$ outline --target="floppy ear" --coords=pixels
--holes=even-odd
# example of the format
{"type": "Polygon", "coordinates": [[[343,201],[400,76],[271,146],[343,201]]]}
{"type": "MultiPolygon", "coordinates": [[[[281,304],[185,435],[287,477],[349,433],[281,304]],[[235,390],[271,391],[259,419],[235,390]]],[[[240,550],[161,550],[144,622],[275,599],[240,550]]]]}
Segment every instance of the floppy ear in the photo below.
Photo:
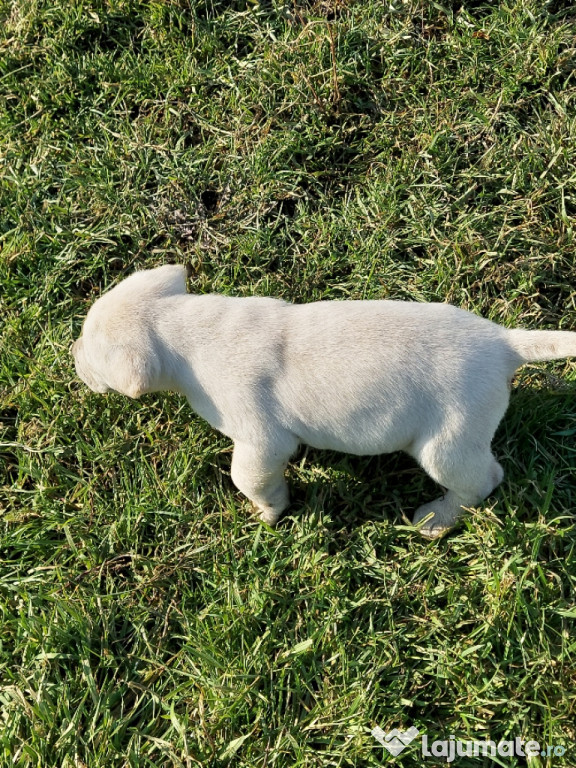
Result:
{"type": "Polygon", "coordinates": [[[154,391],[157,385],[160,371],[159,363],[151,350],[147,352],[142,350],[131,348],[125,345],[112,346],[107,354],[106,369],[109,373],[107,377],[110,387],[116,391],[132,398],[138,398],[144,393],[154,391]]]}
{"type": "Polygon", "coordinates": [[[165,265],[152,270],[146,271],[153,282],[155,289],[163,295],[186,294],[186,288],[187,268],[183,265],[165,265]]]}

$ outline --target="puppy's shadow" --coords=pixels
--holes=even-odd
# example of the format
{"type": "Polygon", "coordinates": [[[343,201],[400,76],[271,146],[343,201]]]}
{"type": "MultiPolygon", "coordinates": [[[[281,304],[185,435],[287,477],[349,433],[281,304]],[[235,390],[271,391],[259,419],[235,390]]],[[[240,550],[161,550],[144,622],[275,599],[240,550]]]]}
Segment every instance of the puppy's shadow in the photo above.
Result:
{"type": "Polygon", "coordinates": [[[562,472],[572,465],[576,444],[576,383],[545,372],[528,370],[520,377],[512,393],[509,408],[496,433],[493,443],[493,450],[497,458],[502,464],[508,478],[518,479],[527,473],[531,474],[535,471],[555,469],[562,472]]]}
{"type": "Polygon", "coordinates": [[[326,513],[337,527],[353,528],[368,521],[389,521],[396,524],[403,524],[423,501],[438,495],[438,487],[409,455],[399,452],[365,457],[303,447],[291,462],[288,474],[291,493],[291,503],[286,515],[297,515],[311,513],[326,513]]]}

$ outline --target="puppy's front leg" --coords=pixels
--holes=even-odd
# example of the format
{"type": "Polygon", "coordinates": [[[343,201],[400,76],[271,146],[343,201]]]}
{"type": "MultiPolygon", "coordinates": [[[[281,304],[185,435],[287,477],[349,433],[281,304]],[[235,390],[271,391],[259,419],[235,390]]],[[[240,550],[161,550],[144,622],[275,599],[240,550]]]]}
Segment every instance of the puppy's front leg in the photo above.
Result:
{"type": "Polygon", "coordinates": [[[232,461],[231,474],[232,479],[237,488],[250,499],[260,512],[259,518],[273,527],[289,503],[288,487],[284,475],[291,451],[288,455],[277,448],[263,445],[259,446],[243,443],[235,442],[232,461]]]}

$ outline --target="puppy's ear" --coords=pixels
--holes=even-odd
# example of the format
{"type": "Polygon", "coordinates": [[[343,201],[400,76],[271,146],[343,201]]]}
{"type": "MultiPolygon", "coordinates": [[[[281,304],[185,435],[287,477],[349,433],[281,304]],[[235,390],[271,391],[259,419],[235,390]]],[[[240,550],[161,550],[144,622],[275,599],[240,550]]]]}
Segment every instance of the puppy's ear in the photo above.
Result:
{"type": "Polygon", "coordinates": [[[137,398],[147,392],[155,391],[158,383],[159,375],[159,364],[154,355],[125,345],[115,345],[108,352],[106,363],[106,370],[110,372],[108,377],[111,388],[120,393],[133,398],[137,398]]]}
{"type": "Polygon", "coordinates": [[[163,295],[186,294],[186,288],[187,268],[183,265],[166,265],[149,271],[150,277],[154,277],[155,288],[163,295]]]}

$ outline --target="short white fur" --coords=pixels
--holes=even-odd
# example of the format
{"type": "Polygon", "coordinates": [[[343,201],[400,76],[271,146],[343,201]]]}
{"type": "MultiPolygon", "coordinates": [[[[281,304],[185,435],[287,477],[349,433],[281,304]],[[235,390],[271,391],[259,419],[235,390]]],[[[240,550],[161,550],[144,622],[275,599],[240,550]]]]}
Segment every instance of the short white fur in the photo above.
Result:
{"type": "Polygon", "coordinates": [[[98,299],[89,311],[80,337],[72,346],[78,375],[94,392],[116,391],[134,398],[146,392],[170,390],[185,394],[195,411],[234,442],[231,476],[236,486],[256,505],[263,520],[273,526],[290,502],[284,469],[300,443],[364,456],[401,450],[413,456],[446,493],[416,510],[414,522],[425,536],[435,538],[451,528],[464,508],[478,505],[502,480],[503,471],[491,452],[492,437],[508,405],[511,376],[523,363],[576,355],[576,332],[510,330],[448,304],[389,301],[329,301],[295,305],[274,298],[187,294],[185,266],[168,265],[135,273],[98,299]]]}

